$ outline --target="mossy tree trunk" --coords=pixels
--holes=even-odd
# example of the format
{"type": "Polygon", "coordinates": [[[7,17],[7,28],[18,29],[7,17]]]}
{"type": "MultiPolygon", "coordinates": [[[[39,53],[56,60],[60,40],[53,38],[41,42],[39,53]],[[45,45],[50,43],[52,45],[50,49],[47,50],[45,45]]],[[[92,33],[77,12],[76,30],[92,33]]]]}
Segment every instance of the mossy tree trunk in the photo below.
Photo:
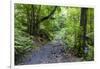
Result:
{"type": "Polygon", "coordinates": [[[81,8],[81,12],[80,23],[80,43],[79,52],[80,56],[82,56],[85,60],[86,53],[88,52],[88,48],[86,44],[86,39],[87,41],[86,37],[87,27],[87,12],[88,8],[81,8]]]}
{"type": "Polygon", "coordinates": [[[39,35],[40,27],[40,23],[41,23],[45,20],[49,19],[54,13],[56,10],[57,6],[55,7],[54,8],[47,16],[41,18],[41,16],[40,12],[41,6],[35,7],[37,6],[31,5],[30,4],[30,8],[27,8],[27,23],[28,25],[27,30],[30,35],[35,36],[39,35]]]}
{"type": "Polygon", "coordinates": [[[80,57],[81,57],[85,58],[87,51],[88,53],[88,48],[86,44],[87,39],[86,35],[87,29],[87,14],[88,8],[81,8],[80,21],[80,27],[79,28],[81,29],[78,30],[76,43],[75,42],[75,47],[74,47],[77,53],[76,55],[80,57]]]}

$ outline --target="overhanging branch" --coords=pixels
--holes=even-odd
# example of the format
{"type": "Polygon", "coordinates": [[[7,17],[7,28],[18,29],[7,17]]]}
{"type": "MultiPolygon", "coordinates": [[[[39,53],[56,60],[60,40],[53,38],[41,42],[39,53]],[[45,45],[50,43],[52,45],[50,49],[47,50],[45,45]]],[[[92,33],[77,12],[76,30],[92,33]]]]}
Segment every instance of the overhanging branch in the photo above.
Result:
{"type": "Polygon", "coordinates": [[[57,8],[57,6],[54,7],[54,8],[48,16],[42,18],[40,22],[44,22],[43,21],[48,19],[53,15],[57,8]]]}

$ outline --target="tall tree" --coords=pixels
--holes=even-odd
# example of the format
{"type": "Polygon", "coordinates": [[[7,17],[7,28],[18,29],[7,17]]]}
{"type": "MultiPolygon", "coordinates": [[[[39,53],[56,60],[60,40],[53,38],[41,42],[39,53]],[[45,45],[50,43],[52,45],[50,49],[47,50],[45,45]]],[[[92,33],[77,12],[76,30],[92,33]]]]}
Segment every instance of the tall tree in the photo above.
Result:
{"type": "MultiPolygon", "coordinates": [[[[56,11],[57,6],[54,7],[54,9],[47,16],[41,18],[41,14],[39,13],[41,8],[41,6],[38,6],[37,7],[33,5],[30,5],[30,9],[29,8],[27,8],[27,11],[28,13],[27,13],[27,16],[28,18],[27,18],[27,21],[28,21],[28,32],[30,35],[38,35],[39,31],[40,28],[39,28],[40,27],[40,23],[42,23],[45,20],[49,19],[54,13],[56,11]],[[40,18],[41,18],[41,19],[40,18]]],[[[45,11],[45,10],[44,10],[45,11]]]]}
{"type": "Polygon", "coordinates": [[[87,12],[88,8],[81,8],[81,12],[80,23],[81,33],[80,31],[81,35],[81,38],[80,36],[81,40],[81,45],[82,49],[81,49],[83,54],[82,55],[85,59],[85,55],[88,51],[88,48],[86,44],[86,38],[87,26],[87,12]]]}

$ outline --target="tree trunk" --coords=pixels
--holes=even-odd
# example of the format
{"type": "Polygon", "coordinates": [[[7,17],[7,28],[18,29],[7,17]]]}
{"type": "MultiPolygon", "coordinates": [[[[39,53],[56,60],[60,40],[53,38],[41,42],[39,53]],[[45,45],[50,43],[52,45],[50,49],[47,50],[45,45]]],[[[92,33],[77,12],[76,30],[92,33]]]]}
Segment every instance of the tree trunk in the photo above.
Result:
{"type": "Polygon", "coordinates": [[[40,27],[40,23],[44,21],[45,20],[49,19],[54,13],[56,10],[57,6],[55,7],[54,8],[51,12],[51,13],[47,15],[49,16],[46,16],[41,19],[40,20],[40,16],[41,16],[39,12],[40,12],[40,10],[41,6],[37,7],[33,5],[30,5],[30,9],[27,10],[27,18],[28,16],[27,20],[28,24],[28,28],[26,29],[28,29],[28,33],[31,35],[37,36],[39,33],[40,27]]]}
{"type": "Polygon", "coordinates": [[[80,23],[80,46],[78,51],[79,51],[80,56],[81,56],[85,58],[85,54],[88,52],[88,48],[86,44],[86,39],[87,25],[87,12],[88,8],[81,8],[81,12],[80,23]]]}

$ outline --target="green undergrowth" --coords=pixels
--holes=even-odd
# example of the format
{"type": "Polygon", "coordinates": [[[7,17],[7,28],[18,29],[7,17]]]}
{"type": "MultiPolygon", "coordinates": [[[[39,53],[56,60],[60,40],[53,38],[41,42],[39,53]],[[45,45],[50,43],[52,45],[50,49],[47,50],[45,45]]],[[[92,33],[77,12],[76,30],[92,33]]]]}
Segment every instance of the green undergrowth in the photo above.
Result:
{"type": "MultiPolygon", "coordinates": [[[[15,51],[14,49],[15,53],[15,60],[18,60],[19,58],[23,58],[26,54],[30,52],[34,49],[38,47],[34,45],[33,42],[33,36],[30,36],[26,33],[16,28],[15,31],[15,37],[14,41],[15,39],[14,44],[15,42],[14,46],[15,45],[14,47],[15,51]]],[[[14,64],[16,64],[22,61],[22,59],[21,59],[14,64]]]]}

